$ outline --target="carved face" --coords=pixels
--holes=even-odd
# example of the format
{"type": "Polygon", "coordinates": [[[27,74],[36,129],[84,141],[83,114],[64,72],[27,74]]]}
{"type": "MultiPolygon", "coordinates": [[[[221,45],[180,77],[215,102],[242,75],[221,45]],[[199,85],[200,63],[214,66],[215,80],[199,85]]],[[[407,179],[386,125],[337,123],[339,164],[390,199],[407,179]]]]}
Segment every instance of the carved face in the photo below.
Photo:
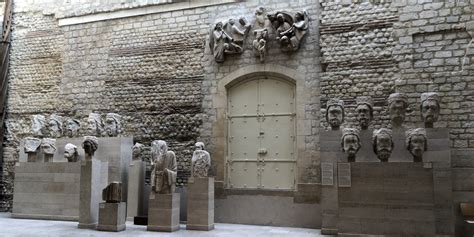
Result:
{"type": "Polygon", "coordinates": [[[438,103],[434,100],[427,100],[422,103],[421,109],[423,120],[428,123],[432,123],[437,121],[438,119],[440,109],[438,103]]]}
{"type": "Polygon", "coordinates": [[[221,31],[223,26],[222,22],[218,22],[215,27],[215,30],[221,31]]]}
{"type": "Polygon", "coordinates": [[[91,118],[88,118],[87,123],[87,130],[90,135],[98,135],[98,125],[96,120],[91,118]]]}
{"type": "Polygon", "coordinates": [[[41,136],[45,135],[46,131],[46,126],[45,128],[46,122],[45,117],[41,115],[34,115],[32,121],[31,128],[34,135],[41,136]]]}
{"type": "Polygon", "coordinates": [[[47,154],[54,154],[56,150],[55,144],[54,146],[55,140],[53,139],[44,139],[41,145],[41,147],[44,153],[47,154]]]}
{"type": "Polygon", "coordinates": [[[353,158],[357,155],[356,154],[360,148],[359,140],[357,136],[356,135],[348,134],[349,135],[345,135],[343,139],[343,150],[347,155],[349,158],[353,158]]]}
{"type": "Polygon", "coordinates": [[[79,124],[75,121],[72,119],[68,119],[67,122],[66,126],[67,136],[69,137],[73,137],[77,136],[77,135],[79,128],[79,124]]]}
{"type": "Polygon", "coordinates": [[[362,129],[367,129],[371,121],[371,117],[370,108],[368,105],[364,104],[361,104],[356,107],[357,119],[362,129]]]}
{"type": "Polygon", "coordinates": [[[405,102],[404,102],[400,100],[396,100],[389,105],[389,110],[390,116],[392,123],[393,124],[397,125],[401,125],[405,119],[405,115],[407,106],[406,106],[405,102]]]}
{"type": "Polygon", "coordinates": [[[49,120],[48,127],[49,127],[50,135],[53,137],[60,137],[62,132],[60,126],[57,121],[53,120],[49,120]]]}
{"type": "Polygon", "coordinates": [[[89,141],[84,141],[83,146],[84,150],[86,154],[93,155],[96,149],[93,143],[89,141]]]}
{"type": "Polygon", "coordinates": [[[65,148],[64,157],[68,159],[69,160],[73,158],[74,158],[76,151],[77,147],[76,149],[75,146],[66,146],[65,148]]]}
{"type": "Polygon", "coordinates": [[[335,129],[339,128],[342,123],[343,119],[343,112],[341,107],[337,106],[330,106],[328,110],[327,117],[328,123],[330,124],[331,128],[335,129]]]}
{"type": "Polygon", "coordinates": [[[422,158],[422,156],[425,150],[426,144],[425,145],[426,142],[425,137],[421,135],[413,135],[410,139],[409,146],[409,150],[412,155],[416,158],[422,158]]]}
{"type": "Polygon", "coordinates": [[[378,134],[376,138],[376,153],[378,158],[383,161],[387,161],[389,158],[393,149],[393,146],[391,138],[388,134],[378,134]]]}
{"type": "Polygon", "coordinates": [[[105,121],[104,127],[107,134],[109,136],[113,137],[118,135],[117,127],[117,123],[114,118],[107,117],[105,121]]]}
{"type": "Polygon", "coordinates": [[[230,25],[234,25],[235,24],[235,20],[233,19],[229,19],[229,23],[230,25]]]}
{"type": "Polygon", "coordinates": [[[41,140],[34,138],[26,138],[25,141],[24,145],[24,149],[25,153],[33,153],[37,152],[41,144],[41,140]]]}
{"type": "Polygon", "coordinates": [[[136,144],[132,147],[132,154],[133,160],[140,160],[141,158],[142,151],[143,149],[143,145],[138,143],[136,144]]]}

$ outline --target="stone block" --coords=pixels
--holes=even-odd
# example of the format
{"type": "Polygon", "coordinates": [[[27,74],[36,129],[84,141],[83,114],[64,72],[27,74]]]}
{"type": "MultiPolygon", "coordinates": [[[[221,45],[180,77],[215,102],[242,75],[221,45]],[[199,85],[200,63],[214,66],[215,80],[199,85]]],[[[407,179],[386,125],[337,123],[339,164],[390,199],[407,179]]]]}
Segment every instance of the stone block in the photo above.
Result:
{"type": "Polygon", "coordinates": [[[186,229],[193,230],[204,230],[206,231],[214,229],[214,177],[207,177],[205,178],[194,178],[193,182],[188,182],[187,201],[187,222],[186,229]]]}
{"type": "Polygon", "coordinates": [[[148,216],[148,220],[147,231],[158,231],[171,232],[179,230],[179,217],[180,201],[180,197],[179,193],[165,194],[159,194],[152,192],[150,195],[148,205],[149,205],[148,216]]]}
{"type": "Polygon", "coordinates": [[[112,203],[108,203],[104,202],[99,204],[99,216],[97,230],[118,232],[126,229],[126,223],[125,225],[126,217],[126,202],[112,203]]]}
{"type": "Polygon", "coordinates": [[[132,220],[136,216],[142,216],[145,214],[143,209],[145,200],[145,193],[145,162],[138,160],[134,160],[130,163],[129,170],[128,188],[127,203],[127,219],[132,220]]]}
{"type": "Polygon", "coordinates": [[[102,190],[107,186],[108,180],[108,162],[102,162],[98,160],[93,159],[88,161],[81,161],[80,197],[79,210],[79,221],[78,228],[86,228],[95,229],[98,221],[98,206],[101,199],[102,190]]]}

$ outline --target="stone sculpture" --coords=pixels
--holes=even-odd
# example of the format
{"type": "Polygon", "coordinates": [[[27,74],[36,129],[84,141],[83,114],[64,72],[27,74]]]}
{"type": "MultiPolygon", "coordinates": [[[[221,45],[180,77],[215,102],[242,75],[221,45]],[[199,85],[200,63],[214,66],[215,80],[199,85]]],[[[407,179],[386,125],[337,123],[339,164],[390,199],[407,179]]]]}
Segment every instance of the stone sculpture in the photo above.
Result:
{"type": "Polygon", "coordinates": [[[98,141],[97,137],[93,136],[85,136],[83,141],[82,146],[85,152],[85,156],[86,160],[92,160],[92,158],[94,154],[98,147],[98,141]]]}
{"type": "Polygon", "coordinates": [[[205,150],[203,142],[197,142],[195,145],[195,150],[193,154],[191,168],[191,176],[194,177],[208,177],[208,172],[211,165],[211,163],[210,154],[205,150]]]}
{"type": "Polygon", "coordinates": [[[152,160],[151,164],[153,168],[151,180],[152,190],[153,192],[161,194],[167,194],[174,193],[175,189],[176,178],[177,170],[177,164],[175,154],[174,152],[168,150],[166,142],[162,140],[156,140],[151,143],[152,156],[152,160]]]}
{"type": "Polygon", "coordinates": [[[93,136],[102,136],[103,134],[104,126],[100,114],[96,113],[90,113],[87,120],[87,134],[93,136]]]}
{"type": "Polygon", "coordinates": [[[250,30],[251,25],[247,23],[248,22],[242,16],[239,20],[239,25],[236,24],[234,19],[230,19],[227,23],[224,24],[221,22],[216,23],[210,35],[210,39],[209,44],[211,51],[214,55],[215,61],[219,63],[224,62],[225,58],[225,54],[239,54],[243,52],[243,45],[244,41],[248,34],[250,30]]]}
{"type": "Polygon", "coordinates": [[[121,118],[121,116],[115,113],[107,113],[106,116],[104,124],[106,134],[110,137],[115,137],[122,133],[121,118]]]}
{"type": "Polygon", "coordinates": [[[327,103],[326,116],[326,120],[331,127],[332,130],[339,130],[342,123],[343,123],[344,119],[344,103],[343,101],[338,99],[339,98],[332,98],[334,99],[330,99],[327,103]]]}
{"type": "Polygon", "coordinates": [[[303,38],[307,33],[309,26],[309,19],[308,15],[306,11],[298,11],[293,17],[290,13],[283,11],[279,11],[274,14],[268,15],[269,20],[272,22],[273,26],[276,30],[277,35],[276,40],[280,43],[282,51],[295,51],[299,49],[301,42],[303,38]]]}
{"type": "Polygon", "coordinates": [[[45,162],[52,162],[53,160],[54,153],[57,151],[56,147],[55,142],[56,144],[56,139],[47,138],[43,138],[45,139],[42,139],[41,147],[43,151],[45,156],[44,159],[45,162]]]}
{"type": "Polygon", "coordinates": [[[132,159],[135,160],[142,160],[142,154],[144,150],[145,146],[143,144],[139,143],[135,143],[135,144],[132,148],[132,159]]]}
{"type": "Polygon", "coordinates": [[[103,189],[102,194],[102,198],[105,202],[110,203],[117,203],[121,202],[122,198],[122,184],[121,182],[113,181],[115,182],[111,182],[107,187],[103,189]]]}
{"type": "Polygon", "coordinates": [[[41,115],[33,115],[32,118],[31,129],[34,136],[42,137],[47,134],[46,120],[45,116],[41,115]]]}
{"type": "Polygon", "coordinates": [[[253,46],[257,56],[259,56],[260,62],[264,62],[267,48],[266,46],[267,44],[269,32],[269,28],[270,22],[266,14],[265,8],[263,7],[258,7],[255,12],[255,16],[256,18],[254,26],[254,32],[255,40],[253,40],[253,46]]]}
{"type": "Polygon", "coordinates": [[[357,120],[362,130],[367,130],[373,118],[373,105],[372,100],[370,96],[361,96],[356,98],[356,112],[357,120]]]}
{"type": "Polygon", "coordinates": [[[53,115],[50,115],[48,125],[49,131],[49,135],[54,138],[58,138],[62,136],[63,132],[63,119],[62,117],[55,114],[51,114],[53,115]]]}
{"type": "Polygon", "coordinates": [[[375,130],[373,133],[372,139],[373,149],[379,160],[383,162],[387,162],[391,155],[394,145],[392,138],[392,129],[382,128],[381,129],[375,130]]]}
{"type": "Polygon", "coordinates": [[[355,162],[356,155],[359,150],[361,147],[359,132],[359,130],[354,128],[344,128],[342,131],[342,136],[341,141],[342,151],[346,153],[349,162],[355,162]]]}
{"type": "Polygon", "coordinates": [[[77,137],[80,126],[80,122],[78,120],[70,118],[68,118],[66,122],[66,135],[71,138],[73,137],[77,137]]]}
{"type": "Polygon", "coordinates": [[[388,98],[389,113],[391,121],[392,127],[396,128],[400,128],[405,120],[405,116],[406,110],[408,106],[408,100],[406,95],[402,93],[392,93],[388,98]]]}
{"type": "Polygon", "coordinates": [[[28,154],[27,155],[28,162],[36,162],[36,154],[39,150],[39,148],[41,144],[41,140],[37,138],[30,137],[26,137],[24,141],[24,152],[28,154]]]}
{"type": "Polygon", "coordinates": [[[425,128],[433,128],[433,123],[437,121],[439,116],[440,108],[440,98],[438,94],[434,92],[429,92],[425,93],[421,93],[421,114],[424,122],[425,128]]]}
{"type": "Polygon", "coordinates": [[[427,150],[427,141],[426,132],[424,128],[414,128],[416,129],[411,129],[406,132],[406,139],[405,141],[407,150],[412,154],[414,162],[422,162],[423,153],[427,150]]]}
{"type": "Polygon", "coordinates": [[[79,155],[77,150],[77,146],[74,145],[70,143],[66,144],[64,149],[65,151],[64,156],[68,161],[69,162],[75,162],[79,161],[79,155]]]}

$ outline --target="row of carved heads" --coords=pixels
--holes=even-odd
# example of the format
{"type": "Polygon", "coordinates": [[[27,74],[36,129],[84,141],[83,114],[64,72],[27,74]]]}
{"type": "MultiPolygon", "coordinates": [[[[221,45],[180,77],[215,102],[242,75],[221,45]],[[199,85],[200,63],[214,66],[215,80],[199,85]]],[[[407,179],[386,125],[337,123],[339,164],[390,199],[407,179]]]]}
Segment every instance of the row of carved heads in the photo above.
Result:
{"type": "MultiPolygon", "coordinates": [[[[31,129],[34,136],[41,137],[49,136],[54,138],[58,138],[63,136],[72,137],[77,137],[82,124],[79,120],[71,118],[64,118],[56,114],[51,114],[48,121],[44,115],[32,115],[31,129]]],[[[96,113],[90,113],[87,119],[87,125],[85,129],[85,134],[95,136],[104,136],[115,137],[122,133],[121,116],[115,113],[106,113],[104,121],[101,115],[96,113]]]]}
{"type": "MultiPolygon", "coordinates": [[[[421,99],[420,110],[423,121],[426,128],[433,128],[433,123],[438,120],[440,109],[440,98],[438,94],[434,92],[421,93],[421,99]]],[[[391,122],[393,128],[400,128],[405,120],[405,116],[408,105],[408,99],[406,95],[402,93],[393,93],[388,98],[388,110],[391,122]]],[[[363,130],[367,130],[373,118],[373,103],[371,97],[366,96],[356,97],[356,117],[360,127],[363,130]]],[[[344,120],[345,115],[344,112],[344,102],[337,98],[332,98],[327,102],[326,119],[332,130],[339,130],[344,120]]]]}
{"type": "MultiPolygon", "coordinates": [[[[256,55],[262,63],[265,59],[269,38],[269,34],[272,29],[275,31],[276,36],[275,40],[279,43],[282,51],[295,51],[299,49],[301,41],[307,33],[309,24],[309,18],[306,11],[299,11],[294,14],[284,11],[278,11],[272,14],[267,14],[265,8],[259,6],[255,12],[255,22],[253,28],[253,34],[255,38],[252,43],[256,55]]],[[[217,22],[211,31],[209,45],[212,53],[216,62],[220,63],[225,61],[225,54],[241,54],[245,47],[244,43],[250,32],[252,27],[244,17],[240,17],[238,21],[234,19],[230,19],[226,22],[217,22]]]]}
{"type": "MultiPolygon", "coordinates": [[[[392,138],[392,129],[382,128],[373,131],[372,141],[373,151],[381,162],[387,162],[389,159],[394,148],[394,144],[392,138]]],[[[412,156],[414,162],[422,162],[423,153],[427,150],[427,138],[425,128],[416,128],[406,131],[405,136],[405,146],[412,156]]],[[[344,128],[342,131],[341,145],[342,151],[346,153],[347,158],[349,162],[354,162],[356,158],[356,153],[360,150],[361,146],[359,130],[354,128],[344,128]]]]}

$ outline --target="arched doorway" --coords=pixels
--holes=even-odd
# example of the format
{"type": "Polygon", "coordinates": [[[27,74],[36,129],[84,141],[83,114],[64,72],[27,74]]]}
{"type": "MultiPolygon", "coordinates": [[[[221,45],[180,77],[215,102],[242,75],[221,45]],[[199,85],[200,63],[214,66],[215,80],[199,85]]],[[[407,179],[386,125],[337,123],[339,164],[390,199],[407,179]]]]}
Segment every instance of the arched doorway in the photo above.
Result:
{"type": "Polygon", "coordinates": [[[257,189],[280,190],[295,190],[296,167],[295,130],[296,115],[295,110],[295,83],[277,77],[261,76],[256,76],[252,78],[240,81],[227,89],[227,121],[228,127],[226,164],[227,174],[227,187],[233,189],[257,189]]]}

